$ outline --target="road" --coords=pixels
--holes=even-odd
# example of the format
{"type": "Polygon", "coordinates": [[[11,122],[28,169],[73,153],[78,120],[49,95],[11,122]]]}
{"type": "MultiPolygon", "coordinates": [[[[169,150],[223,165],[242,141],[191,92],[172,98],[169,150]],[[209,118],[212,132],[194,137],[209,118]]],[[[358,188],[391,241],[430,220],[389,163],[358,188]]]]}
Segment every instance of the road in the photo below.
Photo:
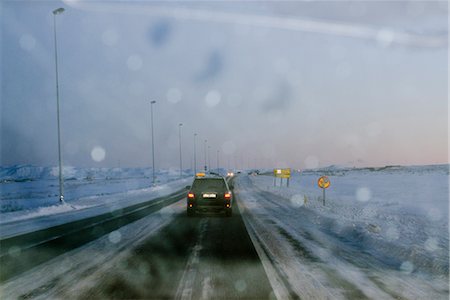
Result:
{"type": "MultiPolygon", "coordinates": [[[[185,213],[184,198],[178,196],[176,201],[173,197],[159,206],[139,207],[140,216],[136,216],[135,210],[130,210],[127,216],[118,216],[87,223],[78,230],[61,235],[61,228],[51,228],[37,234],[30,234],[11,240],[2,240],[2,279],[6,291],[14,290],[14,283],[21,281],[21,277],[41,268],[50,272],[59,265],[64,264],[68,259],[59,259],[71,251],[86,252],[80,257],[92,255],[90,251],[76,248],[106,234],[142,216],[143,210],[149,219],[163,206],[177,206],[173,219],[155,233],[130,243],[105,260],[100,260],[90,267],[82,266],[83,272],[70,271],[72,287],[76,281],[78,288],[74,289],[62,282],[65,272],[35,287],[22,292],[15,291],[4,294],[25,299],[55,297],[86,299],[114,298],[123,299],[156,299],[166,298],[185,299],[236,298],[269,299],[275,296],[264,268],[248,233],[237,205],[234,208],[233,216],[229,218],[219,214],[209,214],[188,218],[185,213]],[[7,251],[15,243],[30,244],[18,255],[13,255],[7,251]],[[40,235],[43,240],[39,241],[31,237],[40,235]],[[50,236],[45,238],[45,232],[50,236]]],[[[96,252],[94,256],[109,256],[102,252],[96,252]]]]}

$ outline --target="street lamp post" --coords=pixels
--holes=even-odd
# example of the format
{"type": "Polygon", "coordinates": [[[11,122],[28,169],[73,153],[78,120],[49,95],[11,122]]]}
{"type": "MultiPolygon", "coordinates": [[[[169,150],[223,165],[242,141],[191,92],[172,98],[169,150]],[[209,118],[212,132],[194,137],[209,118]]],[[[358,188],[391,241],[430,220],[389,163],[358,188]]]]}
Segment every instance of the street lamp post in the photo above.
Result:
{"type": "Polygon", "coordinates": [[[58,149],[59,171],[59,199],[60,203],[64,203],[64,185],[62,171],[62,163],[61,144],[60,121],[60,115],[59,92],[58,63],[57,52],[57,45],[56,22],[56,15],[60,14],[64,12],[64,8],[58,8],[53,11],[54,31],[54,37],[55,59],[56,83],[56,89],[57,111],[57,123],[58,145],[58,149]]]}
{"type": "Polygon", "coordinates": [[[179,123],[179,149],[180,165],[180,178],[182,178],[182,153],[181,136],[181,127],[184,125],[181,123],[179,123]]]}
{"type": "Polygon", "coordinates": [[[155,183],[155,167],[154,142],[154,135],[153,116],[153,105],[157,102],[153,100],[153,101],[150,102],[151,106],[151,130],[152,148],[152,180],[153,186],[155,183]]]}
{"type": "Polygon", "coordinates": [[[205,173],[207,170],[207,150],[206,152],[207,146],[207,139],[205,139],[204,142],[204,159],[205,157],[204,163],[205,161],[204,166],[205,173]]]}
{"type": "Polygon", "coordinates": [[[197,172],[196,171],[196,141],[197,133],[194,133],[194,176],[195,176],[197,172]]]}
{"type": "Polygon", "coordinates": [[[217,172],[219,175],[219,156],[220,150],[217,150],[217,172]]]}
{"type": "Polygon", "coordinates": [[[211,170],[211,166],[210,155],[210,150],[211,146],[209,144],[208,146],[208,170],[211,170]]]}

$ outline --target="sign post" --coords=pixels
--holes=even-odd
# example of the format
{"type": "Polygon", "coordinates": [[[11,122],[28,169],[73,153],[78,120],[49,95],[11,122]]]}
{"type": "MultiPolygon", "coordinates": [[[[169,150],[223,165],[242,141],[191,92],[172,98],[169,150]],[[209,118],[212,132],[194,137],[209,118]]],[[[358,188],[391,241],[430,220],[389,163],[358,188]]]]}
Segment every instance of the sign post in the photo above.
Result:
{"type": "Polygon", "coordinates": [[[327,176],[321,176],[318,180],[318,185],[323,191],[323,204],[325,207],[325,191],[330,185],[330,181],[327,176]]]}

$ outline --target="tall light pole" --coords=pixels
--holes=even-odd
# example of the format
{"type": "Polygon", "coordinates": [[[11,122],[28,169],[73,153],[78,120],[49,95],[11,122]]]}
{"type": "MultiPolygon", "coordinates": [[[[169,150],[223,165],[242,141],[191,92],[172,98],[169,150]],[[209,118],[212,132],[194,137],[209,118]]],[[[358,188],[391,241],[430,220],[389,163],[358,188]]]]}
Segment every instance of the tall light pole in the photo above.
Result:
{"type": "Polygon", "coordinates": [[[207,170],[207,149],[206,151],[207,147],[207,139],[205,139],[204,142],[204,159],[205,157],[204,163],[205,161],[204,166],[205,173],[207,170]]]}
{"type": "Polygon", "coordinates": [[[194,176],[195,176],[197,172],[196,171],[196,141],[197,133],[194,133],[194,176]]]}
{"type": "Polygon", "coordinates": [[[60,121],[60,116],[59,93],[59,86],[58,69],[57,46],[56,22],[56,15],[60,14],[64,12],[64,8],[59,8],[52,11],[54,18],[53,17],[54,25],[54,37],[55,59],[56,83],[56,89],[57,111],[57,124],[58,144],[58,148],[59,170],[59,199],[60,203],[64,203],[64,185],[62,171],[62,163],[61,144],[60,121]]]}
{"type": "Polygon", "coordinates": [[[150,102],[151,110],[151,130],[152,148],[152,180],[153,186],[155,183],[155,167],[154,142],[154,135],[153,116],[153,105],[157,102],[155,101],[154,100],[150,102]]]}
{"type": "Polygon", "coordinates": [[[208,146],[208,170],[211,170],[210,153],[210,149],[211,147],[209,144],[208,146]]]}
{"type": "Polygon", "coordinates": [[[219,175],[219,156],[220,150],[217,150],[217,172],[219,175]]]}
{"type": "Polygon", "coordinates": [[[181,135],[181,127],[184,125],[181,123],[180,122],[178,126],[179,128],[179,149],[180,165],[180,178],[182,178],[182,152],[181,135]]]}

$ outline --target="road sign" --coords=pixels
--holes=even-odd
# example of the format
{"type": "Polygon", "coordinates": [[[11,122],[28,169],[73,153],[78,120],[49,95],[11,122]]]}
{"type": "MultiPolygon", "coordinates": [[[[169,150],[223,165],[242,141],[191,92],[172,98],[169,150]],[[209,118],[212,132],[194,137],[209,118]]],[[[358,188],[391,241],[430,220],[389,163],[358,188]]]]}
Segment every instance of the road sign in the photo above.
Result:
{"type": "Polygon", "coordinates": [[[330,181],[327,176],[321,176],[318,180],[318,185],[320,188],[325,189],[329,187],[330,185],[330,181]]]}
{"type": "Polygon", "coordinates": [[[286,168],[288,169],[274,169],[274,176],[280,178],[290,178],[291,174],[291,172],[290,168],[286,168]]]}

